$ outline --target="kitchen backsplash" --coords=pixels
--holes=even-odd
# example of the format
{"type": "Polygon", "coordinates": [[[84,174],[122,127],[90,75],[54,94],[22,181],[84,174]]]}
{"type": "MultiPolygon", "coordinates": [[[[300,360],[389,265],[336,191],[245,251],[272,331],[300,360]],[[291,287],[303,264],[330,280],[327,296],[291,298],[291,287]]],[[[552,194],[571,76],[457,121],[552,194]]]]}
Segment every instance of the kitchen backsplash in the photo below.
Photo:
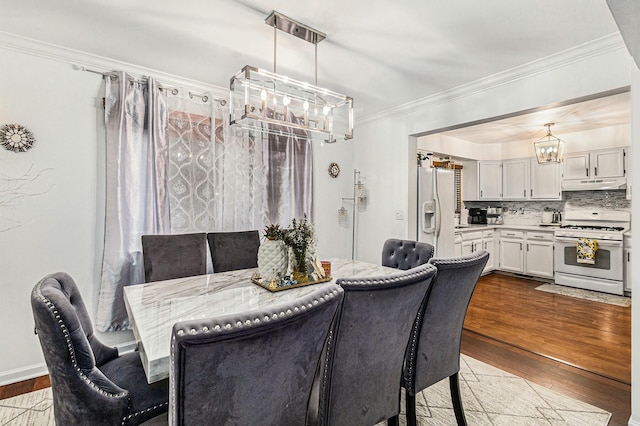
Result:
{"type": "Polygon", "coordinates": [[[468,201],[463,203],[465,208],[473,208],[502,207],[505,212],[503,215],[503,224],[536,225],[540,223],[542,218],[542,212],[546,209],[553,211],[584,210],[592,209],[619,210],[631,212],[631,201],[626,199],[626,191],[622,190],[617,190],[613,191],[587,191],[563,192],[563,200],[553,201],[504,201],[496,202],[468,201]]]}

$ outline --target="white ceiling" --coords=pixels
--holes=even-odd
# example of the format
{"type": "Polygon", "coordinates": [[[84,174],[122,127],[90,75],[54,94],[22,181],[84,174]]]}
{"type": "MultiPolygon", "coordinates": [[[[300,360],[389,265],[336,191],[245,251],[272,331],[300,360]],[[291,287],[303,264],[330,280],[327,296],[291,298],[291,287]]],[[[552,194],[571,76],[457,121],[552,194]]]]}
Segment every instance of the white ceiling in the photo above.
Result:
{"type": "MultiPolygon", "coordinates": [[[[263,22],[273,9],[327,34],[327,39],[318,45],[318,84],[354,97],[357,117],[361,117],[447,90],[591,41],[618,32],[617,26],[604,0],[406,0],[399,2],[384,0],[194,0],[183,2],[164,0],[0,0],[0,30],[227,88],[230,76],[247,64],[270,69],[273,65],[273,30],[263,22]]],[[[281,32],[278,38],[278,73],[313,82],[313,45],[281,32]]]]}

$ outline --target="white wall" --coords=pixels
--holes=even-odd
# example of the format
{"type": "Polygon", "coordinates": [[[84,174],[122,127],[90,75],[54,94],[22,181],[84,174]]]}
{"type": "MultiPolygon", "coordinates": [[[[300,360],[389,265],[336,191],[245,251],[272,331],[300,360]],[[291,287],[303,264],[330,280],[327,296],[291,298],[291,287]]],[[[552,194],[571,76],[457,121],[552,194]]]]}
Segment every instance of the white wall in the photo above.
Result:
{"type": "Polygon", "coordinates": [[[98,75],[74,71],[70,65],[0,49],[0,63],[4,64],[0,78],[0,124],[18,123],[33,131],[36,143],[30,151],[19,154],[0,148],[0,176],[16,178],[33,166],[33,174],[45,170],[41,176],[23,188],[25,193],[45,193],[26,197],[13,206],[0,208],[0,231],[15,225],[19,226],[0,233],[0,251],[2,259],[0,274],[0,322],[4,336],[3,349],[0,359],[0,384],[42,371],[43,361],[37,336],[35,336],[30,304],[30,292],[37,281],[47,274],[59,271],[66,271],[76,280],[90,310],[94,294],[96,266],[100,261],[96,256],[96,170],[97,154],[96,131],[96,101],[102,81],[98,75]]]}

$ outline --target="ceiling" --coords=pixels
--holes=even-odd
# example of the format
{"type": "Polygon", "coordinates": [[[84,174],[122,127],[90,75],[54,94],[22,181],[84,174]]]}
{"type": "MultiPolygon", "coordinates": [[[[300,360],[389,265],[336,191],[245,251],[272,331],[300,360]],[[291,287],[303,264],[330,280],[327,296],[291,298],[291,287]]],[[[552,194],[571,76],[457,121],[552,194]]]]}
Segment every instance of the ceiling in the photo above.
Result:
{"type": "Polygon", "coordinates": [[[545,123],[553,123],[551,130],[552,134],[563,139],[568,134],[624,125],[629,125],[631,118],[631,93],[627,91],[584,101],[571,103],[564,105],[547,107],[521,114],[515,114],[510,117],[467,126],[463,125],[456,129],[443,131],[438,133],[451,137],[481,144],[513,142],[532,142],[545,136],[546,132],[545,123]]]}
{"type": "MultiPolygon", "coordinates": [[[[327,38],[318,45],[318,85],[352,96],[355,100],[356,117],[362,117],[429,96],[618,32],[617,27],[605,0],[409,0],[393,3],[387,0],[226,0],[156,1],[130,0],[0,0],[0,30],[222,87],[228,87],[230,77],[246,64],[273,69],[273,30],[263,22],[271,11],[275,10],[327,34],[327,38]]],[[[281,32],[278,37],[277,73],[313,83],[313,45],[281,32]]],[[[538,134],[546,120],[534,123],[538,134]]]]}

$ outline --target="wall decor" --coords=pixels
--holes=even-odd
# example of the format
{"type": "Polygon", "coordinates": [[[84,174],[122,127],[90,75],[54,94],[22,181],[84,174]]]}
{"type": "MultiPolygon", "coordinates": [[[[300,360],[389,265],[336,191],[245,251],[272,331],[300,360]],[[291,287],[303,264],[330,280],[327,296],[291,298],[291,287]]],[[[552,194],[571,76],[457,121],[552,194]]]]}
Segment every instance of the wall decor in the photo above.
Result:
{"type": "Polygon", "coordinates": [[[338,164],[334,162],[332,162],[329,166],[328,171],[329,175],[333,178],[337,178],[340,172],[340,168],[338,164]]]}
{"type": "Polygon", "coordinates": [[[8,150],[18,153],[19,152],[24,152],[30,149],[35,142],[34,137],[30,130],[23,126],[18,124],[6,124],[0,128],[0,144],[8,150]]]}

